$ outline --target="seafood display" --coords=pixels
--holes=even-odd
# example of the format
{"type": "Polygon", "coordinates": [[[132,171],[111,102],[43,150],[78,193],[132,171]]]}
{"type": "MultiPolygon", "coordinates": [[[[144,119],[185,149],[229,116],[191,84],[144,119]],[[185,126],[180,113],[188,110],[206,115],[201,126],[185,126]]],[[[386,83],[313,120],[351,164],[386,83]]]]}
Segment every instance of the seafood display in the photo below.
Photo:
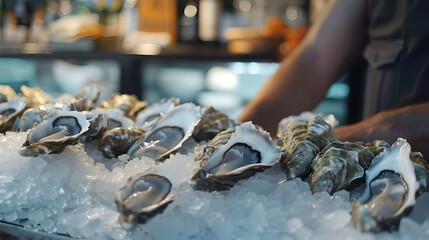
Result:
{"type": "MultiPolygon", "coordinates": [[[[190,211],[204,211],[207,203],[191,198],[183,199],[184,192],[194,192],[202,195],[224,191],[213,196],[225,196],[229,192],[239,195],[244,193],[235,190],[237,186],[244,185],[252,178],[260,179],[267,171],[282,175],[275,183],[281,190],[284,183],[307,184],[307,193],[322,198],[331,195],[333,200],[344,192],[357,199],[347,199],[352,214],[345,213],[359,231],[368,232],[397,231],[401,219],[411,211],[419,195],[429,190],[429,165],[420,152],[411,152],[411,147],[405,139],[399,139],[391,146],[385,139],[371,142],[340,142],[333,129],[337,121],[330,115],[321,116],[308,113],[283,119],[279,124],[277,138],[273,139],[269,133],[251,122],[241,122],[210,106],[199,106],[192,103],[182,103],[176,98],[170,98],[151,104],[130,95],[118,94],[107,100],[99,99],[100,91],[95,86],[88,87],[73,95],[62,95],[55,99],[50,97],[39,88],[22,87],[19,94],[9,87],[0,85],[0,131],[5,138],[10,131],[21,132],[21,141],[16,152],[20,158],[31,159],[35,168],[41,168],[52,163],[49,159],[60,158],[78,148],[96,147],[87,152],[97,157],[84,164],[93,165],[95,169],[105,168],[102,178],[95,180],[91,174],[72,176],[72,179],[84,178],[91,182],[84,190],[100,192],[103,196],[101,202],[110,202],[121,227],[131,232],[138,225],[154,221],[154,216],[166,214],[178,201],[190,211]],[[173,161],[184,156],[189,157],[193,167],[187,169],[186,176],[181,179],[170,172],[182,173],[182,163],[173,161]],[[109,193],[106,186],[101,187],[100,181],[118,181],[113,193],[109,193]],[[168,170],[162,168],[166,163],[175,166],[168,170]],[[133,174],[126,175],[121,171],[125,168],[133,174]]],[[[205,217],[212,227],[225,220],[212,213],[205,217]]],[[[251,210],[252,216],[263,216],[266,212],[263,204],[251,210]]],[[[63,188],[58,192],[83,187],[70,181],[70,186],[63,188]]],[[[301,220],[296,217],[287,222],[288,227],[301,220]]],[[[294,198],[287,193],[278,192],[279,197],[294,198]]],[[[268,193],[270,189],[264,189],[264,184],[254,186],[268,193]]],[[[0,176],[3,182],[9,181],[7,176],[0,176]]],[[[242,198],[252,198],[251,193],[242,198]]],[[[295,189],[290,186],[283,189],[295,189]]],[[[78,159],[83,162],[88,159],[78,159]]]]}

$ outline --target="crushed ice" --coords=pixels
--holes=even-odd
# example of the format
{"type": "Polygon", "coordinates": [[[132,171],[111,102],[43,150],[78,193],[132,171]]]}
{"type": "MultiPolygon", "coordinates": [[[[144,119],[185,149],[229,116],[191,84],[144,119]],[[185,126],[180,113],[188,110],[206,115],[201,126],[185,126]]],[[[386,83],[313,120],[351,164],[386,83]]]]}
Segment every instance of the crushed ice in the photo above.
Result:
{"type": "MultiPolygon", "coordinates": [[[[107,160],[92,146],[75,145],[67,147],[63,153],[28,158],[20,156],[17,151],[26,138],[26,133],[9,132],[0,137],[0,148],[2,152],[0,159],[0,220],[17,223],[31,230],[67,234],[73,237],[93,239],[305,239],[423,239],[429,236],[429,218],[420,214],[418,222],[409,217],[402,218],[399,232],[377,234],[362,234],[356,230],[350,220],[351,204],[348,191],[339,191],[332,196],[323,192],[312,195],[309,184],[298,179],[285,182],[285,176],[278,167],[274,167],[247,180],[241,182],[229,191],[211,193],[195,191],[187,184],[187,180],[196,172],[199,166],[193,159],[192,146],[196,143],[189,143],[188,150],[184,150],[172,156],[162,164],[155,164],[151,159],[129,159],[129,155],[122,155],[117,159],[107,160]],[[131,232],[122,229],[117,221],[119,214],[114,203],[114,195],[117,189],[123,186],[130,176],[146,171],[166,176],[171,181],[176,192],[176,200],[163,212],[131,232]]],[[[429,204],[420,203],[422,209],[429,209],[429,204]]],[[[425,200],[429,197],[424,193],[425,200]]]]}

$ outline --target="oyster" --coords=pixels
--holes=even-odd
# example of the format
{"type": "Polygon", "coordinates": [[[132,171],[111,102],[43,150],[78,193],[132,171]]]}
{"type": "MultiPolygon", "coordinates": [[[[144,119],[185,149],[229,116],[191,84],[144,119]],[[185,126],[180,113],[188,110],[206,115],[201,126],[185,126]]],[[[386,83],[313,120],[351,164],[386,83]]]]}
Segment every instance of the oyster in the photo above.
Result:
{"type": "Polygon", "coordinates": [[[8,85],[0,85],[0,103],[5,102],[6,102],[10,99],[16,96],[16,94],[15,90],[8,85]]]}
{"type": "Polygon", "coordinates": [[[163,99],[159,102],[150,105],[146,108],[144,109],[137,115],[136,120],[134,126],[141,128],[145,130],[150,130],[157,121],[161,119],[163,115],[172,109],[180,103],[179,99],[174,98],[170,98],[168,99],[163,99]]]}
{"type": "Polygon", "coordinates": [[[108,116],[108,123],[109,121],[108,128],[109,130],[114,128],[121,127],[128,128],[133,126],[134,125],[134,121],[130,118],[126,117],[122,111],[118,109],[96,109],[87,114],[88,118],[92,118],[98,115],[99,114],[107,114],[108,116]]]}
{"type": "Polygon", "coordinates": [[[359,200],[355,199],[352,210],[352,220],[358,229],[365,232],[368,231],[378,232],[383,230],[387,230],[391,231],[397,229],[400,218],[408,213],[415,203],[416,194],[419,188],[419,183],[417,180],[413,163],[410,159],[411,148],[405,139],[398,139],[393,145],[375,158],[371,166],[366,172],[366,188],[359,200]]]}
{"type": "MultiPolygon", "coordinates": [[[[313,113],[308,111],[304,111],[306,112],[303,112],[299,115],[293,115],[282,119],[278,124],[277,131],[277,135],[276,135],[279,139],[283,139],[285,136],[286,129],[288,124],[293,120],[308,121],[310,121],[317,115],[313,113]]],[[[334,128],[339,124],[339,122],[335,117],[333,114],[316,114],[321,117],[334,128]]]]}
{"type": "Polygon", "coordinates": [[[240,124],[238,120],[231,119],[225,114],[217,110],[210,106],[206,106],[202,108],[202,115],[201,120],[194,130],[193,137],[196,141],[209,140],[216,136],[220,132],[227,129],[232,128],[240,124]]]}
{"type": "Polygon", "coordinates": [[[140,101],[137,97],[133,95],[121,94],[117,94],[108,100],[102,102],[99,107],[102,108],[120,109],[124,114],[126,117],[135,118],[138,113],[148,105],[145,101],[140,101]]]}
{"type": "Polygon", "coordinates": [[[413,152],[410,154],[410,158],[413,163],[414,168],[417,180],[420,184],[419,193],[425,192],[429,191],[429,166],[428,162],[424,159],[422,154],[419,152],[413,152]]]}
{"type": "Polygon", "coordinates": [[[88,121],[90,124],[88,131],[83,134],[80,139],[83,142],[87,142],[96,140],[102,138],[106,131],[108,130],[109,126],[109,119],[107,114],[100,114],[90,119],[88,119],[88,114],[87,117],[88,121]]]}
{"type": "Polygon", "coordinates": [[[204,145],[198,146],[194,148],[195,160],[198,161],[205,161],[219,148],[227,143],[232,136],[232,135],[235,131],[235,126],[234,128],[230,128],[219,133],[210,141],[208,145],[204,145]]]}
{"type": "Polygon", "coordinates": [[[38,87],[32,88],[31,88],[24,85],[22,86],[21,87],[21,91],[25,97],[29,108],[36,108],[40,105],[45,104],[51,101],[51,97],[38,87]]]}
{"type": "Polygon", "coordinates": [[[226,144],[219,147],[212,155],[202,162],[200,170],[193,176],[190,182],[194,189],[206,191],[225,190],[232,188],[238,181],[247,178],[276,164],[279,160],[281,156],[281,149],[276,145],[272,143],[271,138],[268,132],[259,130],[250,122],[246,122],[236,127],[236,130],[226,144]]]}
{"type": "Polygon", "coordinates": [[[345,143],[334,141],[327,145],[316,157],[313,162],[313,172],[311,176],[311,189],[313,193],[323,191],[325,191],[331,194],[347,187],[353,182],[364,177],[364,172],[368,167],[363,166],[369,166],[374,156],[368,148],[358,143],[345,142],[345,143]]]}
{"type": "Polygon", "coordinates": [[[379,155],[379,154],[385,150],[385,149],[390,147],[390,145],[387,141],[383,140],[375,140],[375,141],[363,144],[365,145],[365,146],[369,148],[369,149],[373,154],[375,156],[379,155]]]}
{"type": "Polygon", "coordinates": [[[152,217],[161,212],[174,200],[174,195],[170,193],[172,186],[171,182],[166,178],[162,176],[154,174],[139,174],[128,179],[127,184],[118,191],[115,196],[115,201],[120,213],[119,220],[121,226],[127,229],[133,229],[137,223],[144,223],[152,217]]]}
{"type": "Polygon", "coordinates": [[[78,138],[89,129],[90,124],[86,118],[85,114],[78,112],[55,111],[50,114],[38,125],[31,129],[23,145],[19,151],[19,154],[23,156],[36,156],[40,154],[53,153],[61,153],[67,145],[75,144],[78,142],[78,138]]]}
{"type": "Polygon", "coordinates": [[[119,127],[110,130],[105,133],[101,140],[99,148],[107,158],[114,158],[119,156],[119,155],[127,153],[128,149],[137,141],[141,139],[145,135],[145,131],[139,128],[131,127],[133,128],[125,128],[119,127]]]}
{"type": "Polygon", "coordinates": [[[16,119],[23,113],[26,107],[26,102],[24,98],[20,97],[15,97],[10,99],[6,102],[0,103],[0,133],[4,133],[12,129],[16,119]]]}
{"type": "Polygon", "coordinates": [[[157,161],[163,161],[171,154],[178,150],[186,140],[190,138],[195,126],[199,121],[201,116],[200,113],[200,107],[190,103],[186,103],[176,107],[167,113],[164,118],[157,123],[155,127],[148,132],[141,140],[131,146],[131,147],[128,151],[130,158],[141,157],[145,156],[153,159],[157,161]]]}
{"type": "Polygon", "coordinates": [[[304,121],[294,120],[289,123],[285,131],[285,138],[283,139],[282,152],[282,157],[280,161],[280,166],[283,171],[287,175],[288,179],[299,177],[303,179],[307,178],[311,172],[311,163],[318,153],[327,145],[331,142],[338,140],[338,139],[331,126],[331,125],[324,121],[322,117],[316,115],[310,122],[304,121]]]}
{"type": "Polygon", "coordinates": [[[93,85],[88,85],[90,86],[87,86],[82,90],[76,93],[74,96],[76,99],[85,98],[87,99],[87,105],[89,109],[94,109],[96,105],[96,103],[100,95],[100,90],[97,86],[93,85]]]}

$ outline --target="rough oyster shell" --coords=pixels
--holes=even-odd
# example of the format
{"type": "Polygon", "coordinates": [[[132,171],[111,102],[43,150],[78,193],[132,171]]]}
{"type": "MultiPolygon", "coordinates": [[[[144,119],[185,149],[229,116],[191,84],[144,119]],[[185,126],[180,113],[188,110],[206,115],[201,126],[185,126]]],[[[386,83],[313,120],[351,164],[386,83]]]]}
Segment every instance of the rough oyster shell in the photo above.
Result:
{"type": "Polygon", "coordinates": [[[15,90],[8,85],[0,85],[0,103],[5,102],[6,102],[10,99],[16,96],[16,94],[15,90]]]}
{"type": "Polygon", "coordinates": [[[88,115],[87,114],[87,118],[90,124],[88,131],[83,134],[80,139],[83,142],[87,142],[101,139],[105,133],[109,128],[109,118],[107,114],[100,114],[90,119],[88,119],[88,115]]]}
{"type": "Polygon", "coordinates": [[[210,106],[206,106],[202,108],[202,115],[201,120],[197,126],[196,126],[193,134],[193,138],[197,141],[209,140],[216,136],[220,132],[227,129],[232,128],[240,124],[239,120],[235,120],[230,118],[225,114],[217,110],[210,106]]]}
{"type": "Polygon", "coordinates": [[[201,163],[201,169],[191,178],[190,183],[194,189],[206,191],[225,190],[232,188],[234,184],[243,179],[247,178],[276,164],[279,160],[281,156],[281,150],[277,145],[273,144],[270,136],[268,132],[259,130],[250,122],[246,122],[241,125],[236,127],[236,130],[226,144],[220,147],[209,157],[201,163]]]}
{"type": "Polygon", "coordinates": [[[36,156],[40,154],[53,153],[61,153],[67,145],[75,144],[78,142],[78,138],[89,129],[90,124],[86,118],[86,115],[80,112],[55,111],[50,114],[38,125],[31,129],[23,145],[19,151],[19,154],[23,156],[36,156]]]}
{"type": "Polygon", "coordinates": [[[205,161],[219,148],[227,143],[232,136],[232,135],[235,131],[235,126],[234,128],[230,128],[219,133],[210,141],[208,145],[203,145],[195,147],[194,151],[195,157],[195,161],[205,161]]]}
{"type": "Polygon", "coordinates": [[[385,149],[390,147],[390,145],[387,141],[383,140],[374,140],[376,141],[365,143],[364,145],[369,148],[369,150],[374,154],[372,155],[376,156],[383,152],[385,149]]]}
{"type": "Polygon", "coordinates": [[[100,114],[107,114],[108,116],[108,128],[109,130],[114,128],[121,127],[128,128],[133,126],[134,125],[134,121],[130,118],[126,117],[122,111],[118,109],[97,109],[88,113],[88,118],[92,118],[100,114]]]}
{"type": "Polygon", "coordinates": [[[180,103],[180,100],[176,98],[170,98],[168,99],[163,99],[159,102],[150,105],[144,109],[137,115],[136,120],[134,126],[141,128],[147,131],[151,129],[157,121],[161,119],[163,114],[164,115],[175,107],[180,103]]]}
{"type": "Polygon", "coordinates": [[[26,102],[24,98],[20,97],[15,97],[10,99],[6,102],[0,103],[0,133],[4,133],[7,131],[11,130],[14,124],[16,119],[23,113],[26,107],[26,102]]]}
{"type": "Polygon", "coordinates": [[[191,103],[186,103],[176,107],[167,113],[164,118],[157,123],[155,127],[146,134],[143,139],[131,146],[128,152],[131,158],[139,157],[140,158],[144,156],[151,158],[157,161],[163,161],[171,154],[178,150],[186,140],[190,138],[195,126],[199,121],[201,116],[200,113],[200,106],[197,106],[191,103]]]}
{"type": "Polygon", "coordinates": [[[20,89],[21,89],[21,91],[25,97],[29,108],[36,108],[43,104],[45,104],[51,101],[51,97],[38,87],[31,88],[24,85],[22,85],[20,89]]]}
{"type": "Polygon", "coordinates": [[[404,139],[398,139],[393,145],[375,158],[371,166],[366,172],[366,187],[362,196],[354,201],[352,211],[352,219],[358,229],[365,232],[368,231],[378,232],[384,230],[393,230],[397,229],[400,218],[408,213],[410,209],[415,203],[416,194],[419,188],[419,184],[416,177],[413,163],[410,159],[411,147],[404,139]]]}
{"type": "Polygon", "coordinates": [[[317,115],[321,117],[334,128],[339,124],[339,122],[335,117],[333,114],[314,114],[314,113],[308,111],[304,111],[306,112],[303,112],[299,115],[293,115],[282,119],[278,124],[277,131],[277,135],[276,135],[279,139],[283,139],[285,136],[286,129],[288,124],[293,120],[306,121],[310,121],[317,115]]]}
{"type": "Polygon", "coordinates": [[[368,167],[374,156],[371,151],[366,147],[358,143],[345,142],[345,143],[334,141],[327,145],[316,157],[313,162],[313,172],[311,176],[311,189],[313,193],[323,191],[325,191],[331,194],[347,187],[354,181],[363,178],[366,169],[363,167],[368,165],[368,167]]]}
{"type": "Polygon", "coordinates": [[[114,158],[119,156],[119,155],[127,153],[127,152],[132,145],[143,137],[146,132],[142,129],[133,127],[131,128],[125,128],[120,127],[109,130],[105,133],[101,140],[99,148],[107,158],[114,158]]]}
{"type": "Polygon", "coordinates": [[[83,89],[75,94],[74,96],[76,99],[85,98],[87,99],[87,105],[90,110],[95,108],[96,104],[97,101],[100,95],[100,90],[97,86],[93,85],[88,85],[90,86],[87,86],[83,89]]]}
{"type": "Polygon", "coordinates": [[[410,155],[410,159],[413,163],[414,168],[417,180],[419,182],[420,186],[418,193],[421,194],[421,193],[429,191],[429,166],[428,162],[424,159],[422,154],[419,152],[412,152],[410,155]]]}
{"type": "Polygon", "coordinates": [[[120,109],[126,117],[133,118],[138,114],[138,112],[145,108],[147,106],[147,102],[143,101],[140,101],[135,95],[121,94],[117,94],[108,100],[102,102],[99,107],[102,108],[120,109]]]}
{"type": "Polygon", "coordinates": [[[285,137],[283,140],[282,153],[282,158],[280,161],[280,167],[287,176],[289,180],[298,177],[303,179],[307,178],[311,172],[311,163],[318,153],[327,145],[331,142],[338,140],[338,139],[331,126],[331,125],[324,121],[320,116],[316,115],[310,122],[304,121],[294,120],[289,123],[285,131],[285,137]]]}
{"type": "Polygon", "coordinates": [[[171,182],[166,178],[162,176],[154,174],[139,174],[130,178],[129,178],[126,185],[117,191],[115,197],[115,201],[119,211],[120,212],[119,221],[122,227],[129,229],[134,228],[137,223],[144,223],[149,219],[157,214],[162,212],[174,199],[174,195],[170,193],[172,186],[171,182]]]}

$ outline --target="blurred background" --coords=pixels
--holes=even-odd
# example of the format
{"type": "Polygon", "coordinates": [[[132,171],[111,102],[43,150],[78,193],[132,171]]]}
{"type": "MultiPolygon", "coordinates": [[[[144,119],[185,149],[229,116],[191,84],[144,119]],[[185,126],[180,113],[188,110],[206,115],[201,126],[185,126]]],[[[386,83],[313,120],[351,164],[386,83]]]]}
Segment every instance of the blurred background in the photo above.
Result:
{"type": "MultiPolygon", "coordinates": [[[[166,97],[178,97],[183,102],[192,102],[203,105],[210,105],[235,117],[247,102],[252,99],[264,83],[277,69],[280,61],[291,52],[305,35],[309,27],[327,11],[331,0],[0,0],[0,84],[10,85],[18,91],[21,85],[38,86],[51,95],[57,96],[63,93],[75,93],[88,84],[98,84],[102,90],[102,98],[107,98],[116,92],[133,94],[152,103],[166,97]]],[[[347,77],[342,77],[329,91],[325,99],[314,111],[334,114],[343,125],[354,119],[351,102],[354,94],[350,92],[350,83],[347,77]]]]}

